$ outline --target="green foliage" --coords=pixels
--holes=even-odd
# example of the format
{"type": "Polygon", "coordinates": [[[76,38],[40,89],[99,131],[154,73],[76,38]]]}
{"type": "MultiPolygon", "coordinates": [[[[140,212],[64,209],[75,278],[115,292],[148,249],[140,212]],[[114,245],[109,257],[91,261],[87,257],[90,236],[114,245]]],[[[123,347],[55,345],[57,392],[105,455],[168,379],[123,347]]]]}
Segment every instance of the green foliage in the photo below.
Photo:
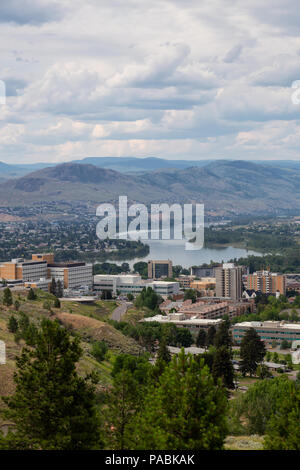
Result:
{"type": "Polygon", "coordinates": [[[215,340],[216,332],[216,328],[214,326],[210,326],[207,332],[207,346],[213,345],[215,340]]]}
{"type": "Polygon", "coordinates": [[[137,412],[140,409],[142,401],[141,388],[137,380],[129,369],[122,369],[119,373],[115,375],[112,388],[109,394],[108,407],[104,410],[105,432],[105,438],[106,448],[114,450],[123,450],[132,448],[132,438],[133,434],[131,426],[137,412]]]}
{"type": "Polygon", "coordinates": [[[70,334],[57,323],[44,319],[37,335],[35,348],[23,348],[21,356],[16,359],[17,371],[15,375],[16,391],[12,396],[3,399],[8,408],[5,416],[15,424],[16,432],[8,437],[9,444],[11,449],[23,448],[28,449],[57,450],[70,450],[91,449],[99,445],[99,424],[95,410],[95,393],[94,388],[89,379],[80,378],[76,371],[76,365],[82,354],[78,338],[71,341],[70,334]]]}
{"type": "Polygon", "coordinates": [[[13,316],[10,316],[8,323],[8,330],[12,333],[16,333],[18,329],[18,322],[16,318],[12,315],[13,316]]]}
{"type": "Polygon", "coordinates": [[[267,450],[300,450],[300,428],[299,424],[300,420],[300,388],[293,388],[289,393],[282,397],[282,398],[278,403],[276,412],[274,412],[267,426],[266,435],[264,442],[264,448],[267,450]]]}
{"type": "Polygon", "coordinates": [[[191,299],[193,304],[194,303],[195,303],[197,299],[197,295],[195,290],[193,289],[187,289],[184,294],[184,300],[188,300],[191,299]]]}
{"type": "Polygon", "coordinates": [[[97,341],[92,344],[91,354],[95,357],[98,362],[102,362],[105,358],[108,351],[108,347],[106,342],[104,341],[97,341]]]}
{"type": "Polygon", "coordinates": [[[145,307],[151,309],[149,310],[154,310],[159,304],[161,300],[160,296],[150,287],[146,287],[148,288],[143,288],[142,292],[137,297],[135,301],[135,305],[137,308],[141,308],[145,307]]]}
{"type": "Polygon", "coordinates": [[[4,289],[3,296],[3,304],[6,306],[11,306],[13,304],[13,300],[11,291],[8,287],[4,289]]]}
{"type": "Polygon", "coordinates": [[[214,358],[212,368],[212,374],[214,378],[216,385],[220,377],[224,386],[229,389],[234,389],[234,371],[231,354],[229,350],[224,346],[222,346],[215,351],[214,358]]]}
{"type": "Polygon", "coordinates": [[[226,413],[227,403],[225,391],[222,387],[215,385],[213,379],[203,361],[199,365],[191,355],[185,355],[184,349],[178,356],[174,356],[171,362],[160,377],[158,385],[149,388],[143,405],[143,411],[138,414],[134,422],[135,438],[135,449],[168,450],[213,450],[222,449],[227,431],[226,420],[226,413]]]}
{"type": "Polygon", "coordinates": [[[27,298],[27,299],[31,301],[35,301],[37,298],[37,297],[33,289],[31,287],[28,293],[27,298]]]}
{"type": "Polygon", "coordinates": [[[240,420],[242,417],[245,424],[245,432],[248,434],[257,434],[264,435],[267,428],[268,422],[273,414],[277,414],[278,408],[281,402],[285,400],[286,397],[292,394],[295,387],[294,383],[285,376],[283,376],[273,379],[266,379],[258,381],[249,388],[247,392],[239,396],[234,403],[234,411],[240,420]]]}
{"type": "Polygon", "coordinates": [[[120,371],[126,370],[130,372],[135,380],[140,384],[146,384],[149,378],[150,372],[152,366],[149,362],[149,358],[148,354],[143,355],[138,357],[127,354],[119,354],[115,359],[113,364],[113,368],[111,374],[114,378],[115,377],[122,372],[120,371]]]}
{"type": "Polygon", "coordinates": [[[200,328],[197,336],[196,343],[197,347],[201,348],[205,348],[206,346],[207,337],[206,333],[204,329],[200,328]]]}
{"type": "Polygon", "coordinates": [[[259,336],[254,328],[250,328],[245,334],[241,342],[240,353],[241,361],[240,365],[240,369],[243,375],[246,375],[248,372],[251,376],[256,372],[258,364],[262,361],[264,357],[266,352],[264,344],[261,340],[259,336]]]}
{"type": "Polygon", "coordinates": [[[61,304],[58,297],[55,297],[54,303],[53,306],[54,308],[58,308],[58,310],[61,306],[61,304]]]}
{"type": "Polygon", "coordinates": [[[232,344],[232,336],[229,330],[230,326],[230,324],[229,320],[224,320],[218,328],[214,340],[214,345],[218,348],[225,346],[225,348],[231,348],[232,344]]]}

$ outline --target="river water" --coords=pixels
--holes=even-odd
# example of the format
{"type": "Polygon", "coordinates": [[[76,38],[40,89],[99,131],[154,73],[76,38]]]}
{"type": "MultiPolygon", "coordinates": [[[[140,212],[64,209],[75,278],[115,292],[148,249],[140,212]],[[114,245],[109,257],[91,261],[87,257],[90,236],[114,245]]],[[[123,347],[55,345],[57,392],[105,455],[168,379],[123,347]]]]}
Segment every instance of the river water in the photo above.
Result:
{"type": "Polygon", "coordinates": [[[146,242],[150,248],[150,252],[146,257],[120,261],[108,260],[106,261],[120,265],[126,261],[132,268],[137,261],[160,260],[171,260],[174,265],[180,265],[185,268],[188,268],[194,265],[198,266],[205,263],[209,264],[211,261],[218,262],[226,262],[231,259],[245,257],[252,255],[261,256],[261,253],[240,248],[236,248],[231,246],[223,248],[203,248],[200,250],[187,251],[185,248],[185,242],[182,240],[150,240],[146,242]]]}

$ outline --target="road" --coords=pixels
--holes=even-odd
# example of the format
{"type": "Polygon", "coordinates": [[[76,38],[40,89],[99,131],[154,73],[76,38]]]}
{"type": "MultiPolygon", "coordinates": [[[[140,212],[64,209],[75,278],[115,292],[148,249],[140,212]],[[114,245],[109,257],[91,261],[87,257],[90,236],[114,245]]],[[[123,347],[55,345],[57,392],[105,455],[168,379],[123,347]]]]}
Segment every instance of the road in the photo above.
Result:
{"type": "Polygon", "coordinates": [[[130,302],[122,302],[113,312],[111,316],[111,320],[112,319],[119,322],[120,321],[122,316],[125,315],[125,314],[129,308],[131,308],[133,304],[130,302]]]}

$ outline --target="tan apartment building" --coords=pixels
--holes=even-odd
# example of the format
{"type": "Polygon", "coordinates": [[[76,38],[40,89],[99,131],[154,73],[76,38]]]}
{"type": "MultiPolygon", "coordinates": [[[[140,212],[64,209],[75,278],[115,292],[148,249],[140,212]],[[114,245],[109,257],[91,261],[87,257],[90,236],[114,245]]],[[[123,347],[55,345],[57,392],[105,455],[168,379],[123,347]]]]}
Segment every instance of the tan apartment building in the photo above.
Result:
{"type": "Polygon", "coordinates": [[[284,296],[286,292],[286,287],[285,276],[281,274],[269,272],[270,271],[258,271],[248,275],[247,282],[247,288],[250,290],[260,291],[265,294],[275,294],[278,292],[284,296]]]}
{"type": "Polygon", "coordinates": [[[238,300],[242,298],[243,285],[242,282],[242,267],[237,267],[231,263],[224,263],[223,266],[215,269],[216,285],[216,297],[222,297],[238,300]]]}

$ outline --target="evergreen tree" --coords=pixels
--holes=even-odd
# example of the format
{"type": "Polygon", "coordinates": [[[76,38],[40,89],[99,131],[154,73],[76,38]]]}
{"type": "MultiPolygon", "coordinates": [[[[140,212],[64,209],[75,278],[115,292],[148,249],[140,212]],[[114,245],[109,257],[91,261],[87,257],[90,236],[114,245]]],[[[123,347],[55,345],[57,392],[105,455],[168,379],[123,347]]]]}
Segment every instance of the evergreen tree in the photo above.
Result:
{"type": "Polygon", "coordinates": [[[56,297],[61,298],[63,297],[63,286],[60,280],[57,281],[56,290],[56,297]]]}
{"type": "Polygon", "coordinates": [[[11,449],[17,449],[70,450],[91,449],[99,446],[98,420],[95,409],[95,394],[94,387],[87,378],[79,378],[76,369],[76,365],[82,354],[78,337],[72,340],[69,332],[60,326],[58,322],[44,319],[36,340],[35,348],[23,348],[21,356],[16,359],[17,370],[15,377],[16,389],[14,395],[3,399],[7,406],[6,417],[15,424],[16,431],[5,439],[9,444],[11,449]]]}
{"type": "Polygon", "coordinates": [[[265,346],[254,328],[250,328],[245,334],[241,342],[240,353],[241,360],[240,365],[240,369],[243,375],[249,373],[251,377],[256,371],[259,363],[263,361],[266,351],[265,346]]]}
{"type": "Polygon", "coordinates": [[[273,413],[268,423],[264,445],[265,450],[300,450],[300,389],[296,388],[290,393],[283,397],[281,401],[277,401],[277,405],[275,413],[273,413]]]}
{"type": "Polygon", "coordinates": [[[232,344],[232,336],[229,330],[230,326],[230,324],[229,320],[224,320],[219,327],[216,333],[214,340],[214,345],[218,348],[224,346],[228,349],[231,348],[232,344]]]}
{"type": "Polygon", "coordinates": [[[13,304],[13,300],[11,291],[8,287],[4,289],[3,296],[3,304],[6,306],[11,306],[13,304]]]}
{"type": "Polygon", "coordinates": [[[108,402],[108,406],[104,412],[106,447],[113,450],[120,450],[131,449],[132,430],[130,426],[140,405],[140,386],[128,369],[123,369],[114,377],[113,386],[109,393],[108,402]]]}
{"type": "Polygon", "coordinates": [[[157,355],[157,359],[160,360],[164,361],[165,363],[169,363],[171,360],[171,355],[167,345],[166,338],[163,336],[160,341],[157,355]]]}
{"type": "Polygon", "coordinates": [[[216,384],[219,377],[221,378],[224,386],[229,389],[234,389],[234,370],[230,351],[225,346],[221,346],[223,347],[218,348],[215,354],[212,369],[212,374],[216,384]]]}
{"type": "Polygon", "coordinates": [[[17,300],[15,300],[14,305],[16,311],[18,311],[20,307],[20,302],[17,300]]]}
{"type": "Polygon", "coordinates": [[[57,287],[55,278],[52,278],[51,284],[50,287],[50,293],[54,295],[56,295],[57,287]]]}
{"type": "Polygon", "coordinates": [[[58,310],[61,306],[61,304],[58,297],[56,297],[54,301],[54,308],[58,308],[58,310]]]}
{"type": "Polygon", "coordinates": [[[216,333],[216,329],[214,326],[210,326],[207,333],[207,345],[208,347],[214,344],[215,337],[216,333]]]}
{"type": "Polygon", "coordinates": [[[196,343],[197,347],[201,348],[205,348],[206,346],[207,337],[206,333],[204,329],[200,328],[197,336],[196,343]]]}
{"type": "Polygon", "coordinates": [[[12,333],[16,333],[18,329],[18,322],[16,318],[12,315],[9,319],[8,324],[8,330],[12,333]]]}
{"type": "Polygon", "coordinates": [[[227,402],[225,388],[215,385],[207,367],[203,362],[197,363],[193,357],[182,350],[178,356],[174,356],[159,379],[158,385],[149,387],[143,406],[143,410],[138,415],[134,423],[134,440],[136,449],[167,450],[213,450],[222,449],[227,432],[226,417],[227,402]]]}
{"type": "Polygon", "coordinates": [[[33,289],[31,287],[28,293],[27,298],[27,299],[32,301],[36,300],[37,297],[33,289]]]}

